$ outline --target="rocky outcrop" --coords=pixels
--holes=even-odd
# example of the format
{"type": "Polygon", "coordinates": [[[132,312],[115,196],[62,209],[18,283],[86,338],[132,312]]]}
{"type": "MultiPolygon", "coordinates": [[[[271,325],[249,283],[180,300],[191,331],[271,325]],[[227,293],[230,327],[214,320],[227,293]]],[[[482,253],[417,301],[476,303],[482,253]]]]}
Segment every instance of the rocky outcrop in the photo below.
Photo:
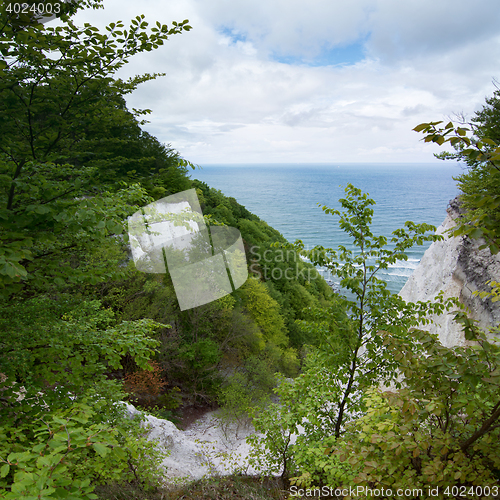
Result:
{"type": "MultiPolygon", "coordinates": [[[[486,331],[500,323],[500,303],[474,296],[474,292],[489,291],[488,280],[500,281],[500,256],[492,256],[488,249],[478,250],[484,241],[471,240],[467,237],[449,237],[446,231],[455,225],[454,220],[461,215],[459,201],[456,199],[451,201],[447,211],[448,215],[442,225],[435,232],[444,236],[444,240],[433,243],[425,253],[419,265],[400,292],[400,296],[408,302],[426,301],[433,300],[442,289],[445,298],[456,297],[470,309],[469,316],[478,321],[480,327],[486,331]]],[[[434,323],[425,327],[433,333],[437,333],[444,346],[463,345],[465,340],[461,327],[453,321],[453,314],[446,314],[432,318],[434,323]]]]}
{"type": "MultiPolygon", "coordinates": [[[[147,439],[156,441],[160,450],[169,454],[162,462],[166,481],[185,479],[192,480],[215,474],[230,474],[242,471],[250,473],[257,473],[248,464],[248,457],[250,445],[246,443],[246,437],[250,434],[255,432],[252,426],[240,426],[233,424],[227,424],[217,418],[215,412],[209,412],[184,431],[179,430],[172,422],[149,415],[145,415],[143,425],[148,431],[147,439]]],[[[127,403],[123,403],[129,418],[143,414],[133,406],[127,403]]]]}

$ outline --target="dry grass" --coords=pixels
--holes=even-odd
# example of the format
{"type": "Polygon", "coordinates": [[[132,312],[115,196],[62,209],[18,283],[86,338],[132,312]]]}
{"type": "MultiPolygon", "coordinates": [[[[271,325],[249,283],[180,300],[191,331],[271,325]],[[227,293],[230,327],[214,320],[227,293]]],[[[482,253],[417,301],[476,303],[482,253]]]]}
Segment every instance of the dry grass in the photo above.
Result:
{"type": "Polygon", "coordinates": [[[128,484],[99,486],[95,492],[101,500],[284,500],[288,498],[287,491],[278,478],[264,479],[258,477],[234,475],[221,477],[215,476],[207,479],[195,481],[182,486],[174,486],[166,488],[157,488],[153,490],[145,491],[136,485],[128,484]]]}

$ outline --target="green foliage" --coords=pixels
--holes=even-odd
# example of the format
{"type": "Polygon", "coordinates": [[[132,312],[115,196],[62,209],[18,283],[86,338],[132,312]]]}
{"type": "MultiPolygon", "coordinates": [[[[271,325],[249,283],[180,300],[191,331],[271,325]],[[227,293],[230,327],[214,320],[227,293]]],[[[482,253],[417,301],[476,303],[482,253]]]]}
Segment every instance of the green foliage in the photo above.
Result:
{"type": "Polygon", "coordinates": [[[475,117],[468,127],[462,126],[455,126],[451,121],[442,128],[441,121],[419,124],[414,130],[425,134],[424,141],[437,143],[441,145],[448,143],[456,149],[456,154],[444,153],[438,157],[445,159],[457,159],[466,163],[469,167],[469,171],[456,178],[462,193],[460,197],[466,211],[465,215],[457,220],[452,232],[453,236],[466,235],[474,239],[484,238],[487,242],[479,248],[489,247],[492,254],[498,254],[500,247],[499,237],[500,217],[500,150],[498,122],[498,115],[499,105],[498,100],[499,94],[497,90],[493,97],[487,100],[487,105],[475,117]]]}
{"type": "Polygon", "coordinates": [[[241,288],[240,295],[244,298],[246,306],[262,333],[262,348],[264,348],[266,342],[270,342],[277,346],[286,346],[288,342],[284,322],[280,314],[280,309],[278,304],[275,300],[271,298],[265,286],[256,279],[249,279],[241,288]]]}
{"type": "MultiPolygon", "coordinates": [[[[353,465],[363,464],[353,481],[360,485],[369,485],[373,488],[417,488],[440,487],[441,498],[446,487],[455,485],[491,487],[498,486],[500,476],[499,441],[500,401],[498,397],[500,378],[500,347],[486,340],[485,335],[462,313],[458,313],[457,319],[464,323],[467,338],[478,343],[468,347],[444,348],[433,334],[417,330],[412,331],[421,348],[416,352],[413,345],[386,333],[385,340],[391,355],[398,358],[406,387],[395,393],[383,393],[374,389],[366,393],[367,413],[351,426],[345,450],[334,452],[353,465]]],[[[476,492],[473,496],[486,497],[490,495],[476,492]]]]}
{"type": "Polygon", "coordinates": [[[398,260],[405,260],[407,248],[439,237],[425,234],[432,226],[406,223],[404,228],[394,232],[388,249],[386,238],[374,236],[370,229],[373,201],[352,186],[347,186],[347,199],[340,200],[345,211],[324,210],[339,216],[341,226],[352,238],[359,250],[355,255],[342,246],[338,252],[320,247],[306,252],[299,241],[295,246],[314,263],[328,267],[341,278],[341,286],[349,291],[353,299],[338,296],[326,308],[310,307],[304,320],[299,321],[305,337],[311,339],[302,373],[292,381],[281,380],[276,392],[280,402],[254,414],[255,427],[265,435],[251,437],[249,441],[253,446],[252,461],[261,471],[294,475],[292,483],[302,487],[335,486],[350,484],[407,488],[422,484],[441,485],[451,469],[455,477],[448,484],[462,484],[470,472],[472,481],[492,481],[498,465],[498,450],[487,448],[497,435],[500,404],[498,400],[498,347],[488,342],[463,312],[456,313],[456,319],[464,324],[467,339],[478,341],[479,347],[445,349],[431,335],[414,328],[428,323],[427,315],[449,311],[457,301],[439,299],[436,303],[407,303],[387,291],[385,284],[376,278],[376,273],[398,260]],[[401,376],[405,386],[390,405],[378,395],[376,388],[385,380],[401,388],[401,376]],[[458,450],[443,461],[441,449],[451,450],[453,439],[458,450]],[[429,459],[421,468],[420,461],[425,446],[429,459]]]}
{"type": "Polygon", "coordinates": [[[41,408],[67,406],[73,398],[80,398],[91,387],[104,392],[112,391],[113,382],[106,380],[105,374],[111,369],[119,369],[124,356],[129,355],[140,367],[145,367],[159,342],[151,337],[157,329],[166,326],[147,319],[130,322],[115,322],[113,311],[101,309],[98,301],[76,303],[75,299],[66,297],[56,300],[40,297],[17,304],[10,304],[0,309],[0,355],[2,359],[1,371],[3,375],[0,412],[4,423],[28,419],[37,414],[41,408]],[[19,387],[23,387],[22,398],[19,392],[19,387]]]}
{"type": "MultiPolygon", "coordinates": [[[[128,280],[107,284],[99,287],[103,303],[115,310],[118,317],[125,320],[137,320],[141,318],[149,318],[162,323],[167,322],[173,325],[172,329],[162,330],[157,338],[160,342],[156,360],[160,363],[162,370],[172,386],[177,386],[189,395],[196,395],[196,399],[205,401],[215,397],[220,380],[218,372],[223,357],[232,357],[251,351],[251,345],[257,342],[257,328],[240,309],[234,309],[235,300],[231,295],[214,302],[194,309],[181,312],[178,307],[176,296],[169,275],[162,276],[140,273],[131,268],[128,280]]],[[[128,371],[135,371],[135,366],[128,366],[128,371]]]]}
{"type": "Polygon", "coordinates": [[[262,408],[254,408],[251,414],[255,431],[264,435],[254,434],[247,437],[247,442],[252,446],[249,456],[249,464],[265,475],[277,475],[281,473],[282,478],[288,477],[289,473],[295,469],[293,462],[293,439],[298,433],[297,427],[298,423],[290,409],[292,401],[286,397],[288,395],[286,390],[280,390],[286,382],[280,376],[278,386],[275,391],[280,397],[280,403],[271,403],[262,408]]]}
{"type": "MultiPolygon", "coordinates": [[[[295,348],[300,348],[304,342],[300,332],[295,325],[295,320],[303,318],[302,312],[305,307],[328,302],[332,294],[330,288],[312,265],[301,260],[293,249],[283,250],[274,246],[277,242],[285,244],[286,240],[281,234],[240,205],[232,198],[226,197],[219,191],[210,188],[204,183],[196,180],[192,182],[196,188],[204,214],[209,218],[209,224],[220,224],[233,225],[239,229],[244,241],[249,267],[249,273],[264,281],[271,297],[278,303],[280,314],[284,321],[286,331],[291,344],[295,348]],[[220,211],[222,206],[226,210],[223,215],[220,211]]],[[[246,298],[237,292],[236,296],[245,303],[246,298]]]]}
{"type": "Polygon", "coordinates": [[[252,445],[249,463],[263,474],[274,475],[281,473],[282,478],[301,473],[299,477],[292,478],[291,483],[303,487],[317,486],[319,484],[345,484],[353,478],[352,467],[338,459],[333,459],[325,454],[325,449],[336,441],[332,416],[329,412],[328,403],[331,396],[331,384],[325,383],[321,385],[313,381],[314,376],[320,379],[333,379],[333,375],[326,370],[317,370],[315,375],[308,371],[292,381],[278,376],[278,384],[274,391],[279,396],[279,402],[268,404],[262,408],[254,407],[252,412],[254,429],[264,435],[252,435],[247,438],[247,442],[252,445]]]}
{"type": "Polygon", "coordinates": [[[284,477],[292,476],[291,483],[303,487],[310,487],[320,485],[346,484],[353,478],[352,467],[336,458],[333,459],[325,454],[325,449],[339,441],[335,438],[336,408],[330,403],[337,399],[341,387],[334,373],[325,368],[320,367],[309,357],[309,364],[312,369],[307,369],[295,379],[289,381],[280,376],[278,384],[274,392],[279,396],[279,402],[267,405],[263,408],[255,407],[252,412],[254,427],[264,436],[250,436],[247,440],[253,447],[250,454],[251,464],[264,474],[280,474],[284,477]]]}
{"type": "MultiPolygon", "coordinates": [[[[214,400],[222,384],[221,367],[238,368],[252,403],[271,389],[277,369],[294,375],[298,368],[297,351],[288,346],[287,328],[305,302],[312,305],[320,292],[313,286],[306,291],[304,283],[276,293],[284,304],[272,299],[266,286],[257,282],[235,295],[190,311],[179,311],[170,276],[144,276],[126,265],[124,221],[142,205],[192,186],[186,174],[193,165],[141,129],[149,110],[128,110],[124,98],[140,84],[160,75],[148,74],[122,81],[114,75],[133,55],[158,48],[170,36],[190,29],[187,20],[168,27],[160,23],[149,27],[141,15],[132,20],[129,27],[113,22],[102,32],[87,24],[78,28],[70,18],[81,7],[100,7],[99,0],[65,4],[58,27],[42,26],[32,14],[15,16],[0,5],[0,112],[0,286],[7,301],[0,310],[1,333],[0,409],[7,436],[16,425],[26,436],[23,461],[18,456],[18,476],[30,496],[37,486],[46,497],[92,497],[91,490],[96,482],[119,482],[133,477],[138,482],[140,466],[127,454],[128,469],[122,465],[119,449],[124,447],[123,420],[111,428],[110,408],[103,401],[113,402],[124,395],[118,382],[107,379],[135,373],[156,375],[142,370],[156,362],[163,373],[198,400],[214,400]],[[35,447],[46,446],[48,451],[59,438],[62,427],[76,444],[94,433],[99,425],[100,441],[80,450],[64,440],[42,461],[30,454],[35,447]],[[47,423],[47,436],[35,428],[42,420],[47,423]],[[77,406],[88,397],[92,411],[77,406]],[[82,414],[87,420],[80,426],[74,422],[82,414]],[[63,465],[57,452],[66,454],[63,465]]],[[[241,227],[245,243],[269,244],[284,238],[235,201],[201,183],[195,183],[209,223],[241,227]]],[[[155,403],[174,408],[179,402],[174,386],[170,393],[154,394],[155,403]]],[[[232,381],[227,386],[228,401],[235,398],[232,381]]],[[[5,489],[18,491],[13,475],[5,489]]],[[[153,450],[139,441],[138,447],[153,455],[153,450]]],[[[156,378],[151,392],[165,382],[156,378]]]]}
{"type": "Polygon", "coordinates": [[[66,21],[73,15],[80,10],[86,8],[99,9],[103,9],[102,0],[82,0],[58,6],[54,6],[57,2],[54,0],[48,0],[47,4],[50,4],[45,11],[38,9],[38,5],[32,0],[26,2],[27,8],[16,14],[14,6],[2,5],[2,10],[0,11],[5,18],[5,24],[2,25],[0,31],[3,35],[7,36],[22,30],[30,26],[35,26],[47,22],[51,16],[47,19],[47,13],[49,13],[49,7],[52,6],[52,13],[57,18],[66,21]]]}
{"type": "Polygon", "coordinates": [[[265,234],[260,224],[256,221],[245,219],[239,221],[238,227],[245,238],[250,244],[257,242],[264,242],[269,240],[269,236],[265,234]]]}
{"type": "Polygon", "coordinates": [[[478,295],[481,299],[489,298],[492,302],[496,302],[500,300],[500,283],[493,280],[490,280],[485,283],[488,285],[492,288],[491,291],[478,292],[478,291],[474,292],[474,295],[478,295]]]}
{"type": "Polygon", "coordinates": [[[7,499],[31,498],[64,499],[97,499],[93,492],[95,485],[103,482],[141,480],[145,488],[155,480],[162,457],[155,444],[144,439],[138,422],[127,422],[122,415],[112,423],[108,421],[99,422],[99,415],[85,404],[76,403],[66,410],[58,410],[17,427],[0,427],[0,478],[0,493],[7,499]]]}
{"type": "Polygon", "coordinates": [[[130,357],[138,366],[147,367],[158,341],[152,338],[156,330],[165,326],[147,319],[130,322],[118,321],[111,310],[101,308],[98,301],[83,301],[71,296],[61,296],[56,300],[42,297],[4,305],[0,312],[0,353],[2,361],[0,371],[0,459],[4,464],[4,479],[0,484],[7,498],[38,498],[39,493],[45,498],[96,498],[92,493],[96,483],[110,481],[134,481],[153,482],[160,456],[152,444],[142,438],[137,424],[132,424],[121,415],[116,404],[124,395],[118,383],[105,377],[109,371],[121,368],[124,357],[130,357]]]}
{"type": "Polygon", "coordinates": [[[66,284],[109,280],[113,273],[104,266],[92,269],[85,258],[91,249],[103,244],[108,237],[123,233],[123,220],[150,199],[148,193],[157,194],[159,189],[165,189],[166,177],[174,177],[170,189],[182,189],[186,184],[185,173],[189,164],[140,130],[136,117],[149,111],[134,110],[133,114],[126,109],[124,97],[141,83],[159,76],[147,74],[124,81],[113,79],[113,75],[135,54],[155,49],[171,36],[190,29],[187,20],[169,27],[160,23],[150,29],[143,16],[138,16],[125,31],[122,23],[111,23],[104,34],[89,24],[78,28],[69,18],[79,9],[86,6],[99,7],[100,1],[64,3],[57,28],[38,23],[32,12],[23,16],[7,12],[5,2],[0,7],[0,137],[0,292],[5,298],[31,286],[31,293],[66,284]],[[143,179],[156,174],[160,181],[156,191],[143,179]],[[135,179],[127,174],[132,170],[141,174],[135,179]]]}
{"type": "Polygon", "coordinates": [[[195,370],[202,368],[212,367],[218,363],[221,357],[218,345],[217,343],[210,339],[205,339],[200,340],[193,344],[185,344],[179,353],[179,357],[187,362],[188,368],[195,370]]]}
{"type": "Polygon", "coordinates": [[[290,479],[290,483],[301,488],[313,488],[319,485],[330,485],[332,486],[353,484],[355,476],[356,464],[353,465],[340,459],[338,455],[329,455],[324,452],[331,447],[343,447],[343,442],[338,443],[334,436],[329,435],[320,441],[306,442],[302,442],[302,437],[298,436],[296,445],[294,448],[294,459],[297,466],[297,469],[301,471],[301,475],[290,479]]]}
{"type": "Polygon", "coordinates": [[[224,385],[221,387],[218,400],[221,407],[220,416],[223,422],[227,424],[235,423],[239,426],[249,423],[249,412],[250,408],[257,406],[261,407],[268,403],[269,396],[268,392],[269,388],[260,383],[256,388],[252,383],[252,375],[246,371],[241,371],[234,373],[226,378],[224,385]]]}
{"type": "MultiPolygon", "coordinates": [[[[109,268],[109,264],[101,263],[95,267],[89,266],[88,254],[97,246],[106,244],[106,238],[123,233],[123,220],[132,208],[138,207],[137,202],[145,199],[147,193],[138,185],[133,185],[112,193],[103,193],[103,197],[80,200],[57,198],[51,201],[28,199],[11,210],[5,209],[1,229],[3,237],[0,249],[0,261],[4,264],[0,273],[0,292],[7,297],[20,290],[28,283],[31,287],[43,292],[69,284],[89,283],[93,284],[120,275],[120,272],[109,268]]],[[[58,179],[54,174],[53,181],[46,183],[54,186],[58,179]]],[[[57,185],[63,189],[64,181],[57,185]]],[[[29,176],[30,167],[25,172],[29,176]]],[[[51,195],[47,193],[43,197],[51,195]]]]}
{"type": "Polygon", "coordinates": [[[334,433],[336,437],[340,436],[344,420],[360,409],[360,396],[364,388],[383,380],[389,381],[395,378],[397,373],[397,362],[384,357],[384,348],[379,331],[385,330],[397,335],[407,335],[408,328],[419,324],[430,310],[437,313],[443,309],[443,304],[407,304],[398,296],[389,292],[386,287],[386,283],[376,277],[376,273],[399,260],[407,260],[406,251],[414,245],[437,240],[439,236],[425,234],[435,228],[429,225],[406,222],[404,228],[394,231],[390,242],[383,236],[374,236],[370,228],[375,202],[352,185],[346,187],[347,198],[340,200],[344,212],[323,207],[325,213],[339,216],[340,227],[349,235],[358,250],[356,254],[341,245],[337,251],[319,246],[307,251],[300,240],[295,243],[297,250],[315,264],[325,266],[341,279],[341,287],[349,291],[354,300],[338,299],[326,308],[310,308],[309,319],[300,322],[309,338],[316,338],[319,348],[318,360],[320,365],[334,372],[338,389],[330,404],[336,408],[335,428],[334,433]]]}
{"type": "Polygon", "coordinates": [[[249,271],[256,277],[264,281],[271,296],[281,306],[281,314],[284,319],[291,345],[296,348],[300,348],[306,340],[296,325],[295,320],[304,318],[304,310],[310,307],[316,307],[329,302],[332,296],[332,291],[313,265],[300,259],[298,253],[292,248],[286,247],[286,240],[280,239],[252,245],[247,253],[249,261],[249,271]]]}

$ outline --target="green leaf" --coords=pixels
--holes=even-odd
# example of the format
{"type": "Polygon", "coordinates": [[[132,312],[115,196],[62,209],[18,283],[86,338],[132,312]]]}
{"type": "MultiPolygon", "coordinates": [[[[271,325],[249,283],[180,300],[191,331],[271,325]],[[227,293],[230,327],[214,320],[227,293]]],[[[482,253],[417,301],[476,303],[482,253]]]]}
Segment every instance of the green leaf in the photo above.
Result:
{"type": "Polygon", "coordinates": [[[117,458],[121,460],[125,460],[127,457],[127,455],[123,449],[117,446],[113,448],[113,452],[117,458]]]}
{"type": "Polygon", "coordinates": [[[482,237],[483,236],[483,232],[481,228],[475,228],[469,233],[469,237],[473,239],[478,239],[482,237]]]}
{"type": "Polygon", "coordinates": [[[109,452],[109,451],[108,447],[107,447],[101,443],[93,443],[93,445],[92,445],[94,449],[100,456],[105,457],[109,452]]]}
{"type": "Polygon", "coordinates": [[[0,469],[0,477],[6,477],[8,474],[10,469],[10,465],[8,464],[4,464],[0,469]]]}
{"type": "Polygon", "coordinates": [[[422,123],[413,128],[414,131],[419,132],[420,132],[428,128],[429,126],[429,124],[427,123],[422,123]]]}
{"type": "Polygon", "coordinates": [[[123,231],[123,227],[121,224],[115,223],[112,227],[111,232],[115,234],[121,234],[123,231]]]}
{"type": "Polygon", "coordinates": [[[483,137],[482,139],[483,143],[495,147],[499,145],[493,140],[489,138],[483,137]]]}
{"type": "Polygon", "coordinates": [[[49,207],[42,205],[38,205],[34,210],[34,212],[39,214],[43,214],[47,213],[51,211],[49,207]]]}

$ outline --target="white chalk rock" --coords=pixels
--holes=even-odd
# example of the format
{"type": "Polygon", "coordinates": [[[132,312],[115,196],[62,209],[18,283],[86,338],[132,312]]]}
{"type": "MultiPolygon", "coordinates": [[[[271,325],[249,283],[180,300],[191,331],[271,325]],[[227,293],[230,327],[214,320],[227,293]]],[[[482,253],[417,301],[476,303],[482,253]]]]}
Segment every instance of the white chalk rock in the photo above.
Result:
{"type": "MultiPolygon", "coordinates": [[[[472,294],[476,291],[489,291],[488,280],[500,281],[500,256],[492,256],[488,249],[478,249],[485,242],[472,240],[466,237],[449,237],[446,231],[455,225],[454,221],[460,214],[460,208],[456,199],[450,202],[447,218],[435,233],[444,235],[444,240],[432,243],[422,258],[418,266],[399,294],[406,302],[433,301],[440,291],[444,291],[444,298],[456,297],[469,308],[470,316],[478,322],[480,327],[486,331],[500,323],[500,302],[493,303],[488,299],[484,300],[472,294]]],[[[451,313],[445,313],[440,316],[432,316],[434,324],[426,325],[425,329],[437,334],[442,344],[449,347],[466,343],[461,326],[455,322],[451,313]]]]}
{"type": "MultiPolygon", "coordinates": [[[[256,473],[248,465],[247,460],[250,447],[246,442],[246,437],[255,432],[252,426],[225,425],[218,419],[215,412],[209,412],[184,431],[179,430],[172,422],[146,415],[144,425],[149,427],[148,439],[157,440],[159,448],[169,452],[169,456],[162,462],[162,466],[166,468],[166,478],[184,478],[192,480],[215,474],[229,474],[243,470],[249,473],[256,473]]],[[[130,418],[142,413],[134,407],[127,403],[123,403],[130,418]]]]}

